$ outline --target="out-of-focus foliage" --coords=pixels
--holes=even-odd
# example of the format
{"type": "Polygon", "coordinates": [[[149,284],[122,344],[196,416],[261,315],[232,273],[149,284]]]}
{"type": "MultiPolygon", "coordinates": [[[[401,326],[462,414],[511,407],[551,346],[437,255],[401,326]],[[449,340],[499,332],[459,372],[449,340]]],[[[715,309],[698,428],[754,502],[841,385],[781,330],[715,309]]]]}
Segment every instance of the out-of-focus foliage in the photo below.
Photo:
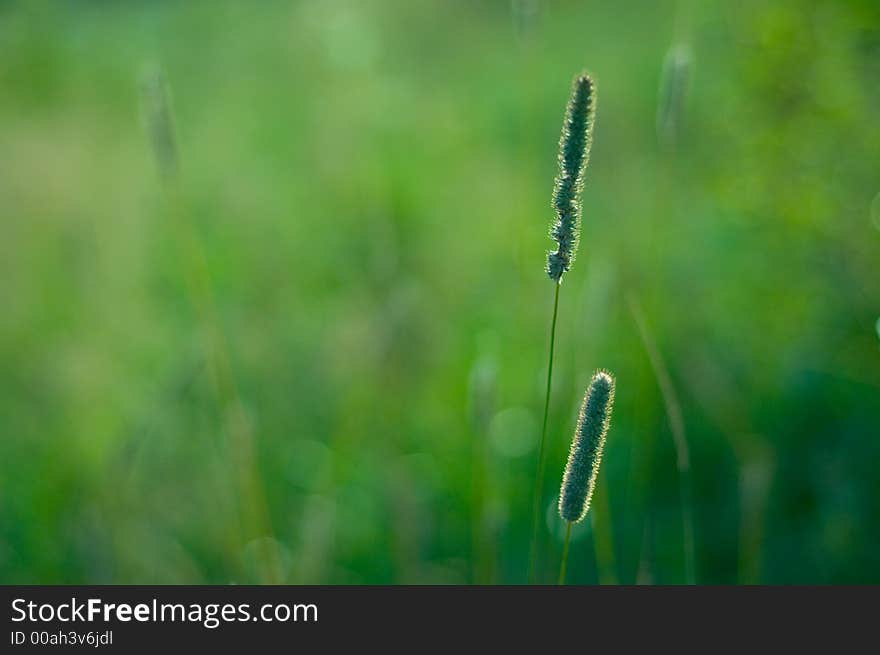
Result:
{"type": "Polygon", "coordinates": [[[218,583],[259,581],[267,553],[279,564],[282,580],[295,583],[520,583],[526,579],[534,471],[553,288],[544,271],[559,130],[572,76],[586,67],[595,75],[600,92],[577,263],[563,284],[550,424],[541,578],[554,580],[564,531],[555,498],[583,390],[595,368],[608,367],[617,377],[616,409],[589,518],[573,530],[569,582],[681,582],[685,574],[676,453],[658,383],[625,298],[637,297],[678,394],[691,454],[698,582],[880,582],[880,195],[880,3],[866,2],[416,2],[0,2],[0,581],[7,583],[218,583]],[[220,331],[251,440],[273,533],[245,522],[228,419],[219,413],[209,341],[220,331]],[[139,79],[159,65],[172,92],[179,157],[178,193],[170,204],[151,153],[139,96],[139,79]],[[193,252],[202,253],[214,304],[209,325],[187,280],[193,252]],[[688,52],[685,91],[659,88],[670,48],[688,52]],[[180,222],[196,240],[182,246],[180,222]]]}

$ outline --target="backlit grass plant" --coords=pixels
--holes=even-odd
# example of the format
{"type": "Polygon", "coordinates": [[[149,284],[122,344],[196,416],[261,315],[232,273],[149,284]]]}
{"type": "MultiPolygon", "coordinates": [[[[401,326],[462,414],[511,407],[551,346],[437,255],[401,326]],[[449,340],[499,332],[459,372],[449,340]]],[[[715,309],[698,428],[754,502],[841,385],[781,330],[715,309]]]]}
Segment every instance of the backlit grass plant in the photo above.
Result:
{"type": "Polygon", "coordinates": [[[552,204],[556,217],[551,226],[550,235],[556,243],[556,248],[547,254],[546,273],[554,283],[554,302],[550,333],[550,345],[545,399],[534,492],[532,536],[530,550],[529,581],[534,582],[536,573],[541,497],[545,465],[545,450],[552,379],[556,324],[558,315],[559,293],[564,273],[568,271],[575,258],[580,228],[580,195],[588,162],[595,116],[596,96],[595,84],[588,73],[583,73],[574,78],[570,99],[567,106],[559,146],[559,171],[555,181],[552,204]]]}
{"type": "Polygon", "coordinates": [[[558,509],[561,517],[567,524],[559,580],[559,584],[564,584],[572,524],[582,521],[589,511],[591,498],[594,491],[607,433],[609,428],[615,390],[615,380],[607,371],[598,371],[593,376],[584,399],[563,476],[560,492],[558,509]]]}

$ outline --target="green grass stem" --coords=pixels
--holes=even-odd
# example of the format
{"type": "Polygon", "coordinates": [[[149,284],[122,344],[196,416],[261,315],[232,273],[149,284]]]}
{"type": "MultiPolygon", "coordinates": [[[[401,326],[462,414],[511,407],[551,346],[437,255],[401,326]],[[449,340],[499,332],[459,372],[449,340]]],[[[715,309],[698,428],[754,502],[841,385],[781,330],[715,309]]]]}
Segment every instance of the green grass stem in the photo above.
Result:
{"type": "Polygon", "coordinates": [[[550,342],[547,379],[541,437],[540,441],[533,502],[533,516],[532,535],[530,548],[529,583],[534,584],[536,577],[538,540],[539,534],[541,498],[545,465],[545,450],[551,392],[556,327],[558,312],[559,293],[561,282],[556,282],[553,312],[550,335],[550,342]]]}
{"type": "Polygon", "coordinates": [[[569,554],[570,541],[572,526],[572,522],[566,521],[567,525],[560,570],[558,581],[558,585],[564,585],[566,577],[568,556],[569,554]]]}

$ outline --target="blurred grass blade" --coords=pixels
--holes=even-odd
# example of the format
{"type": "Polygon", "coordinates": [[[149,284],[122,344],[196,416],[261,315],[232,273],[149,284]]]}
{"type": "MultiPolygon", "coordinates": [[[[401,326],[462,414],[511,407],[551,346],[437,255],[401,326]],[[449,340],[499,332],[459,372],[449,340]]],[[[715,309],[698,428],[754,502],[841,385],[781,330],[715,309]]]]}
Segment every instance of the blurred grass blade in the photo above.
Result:
{"type": "Polygon", "coordinates": [[[683,542],[685,561],[685,579],[687,584],[696,584],[696,574],[695,535],[691,486],[690,456],[681,407],[679,400],[664,360],[654,340],[637,298],[634,294],[630,293],[627,297],[629,308],[638,330],[640,338],[647,353],[663,399],[667,417],[673,437],[677,455],[677,465],[683,528],[683,542]]]}

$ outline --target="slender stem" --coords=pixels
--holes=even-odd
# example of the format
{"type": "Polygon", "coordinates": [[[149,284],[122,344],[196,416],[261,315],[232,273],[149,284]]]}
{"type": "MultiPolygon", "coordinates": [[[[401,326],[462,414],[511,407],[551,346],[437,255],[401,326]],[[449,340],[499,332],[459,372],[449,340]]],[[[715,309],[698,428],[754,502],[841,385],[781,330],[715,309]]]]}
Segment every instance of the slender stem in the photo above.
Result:
{"type": "Polygon", "coordinates": [[[541,438],[540,442],[533,503],[533,526],[530,550],[529,583],[535,583],[539,529],[541,500],[545,462],[545,446],[550,402],[556,327],[558,311],[559,293],[561,282],[557,282],[555,291],[553,313],[551,325],[548,370],[541,438]]]}
{"type": "Polygon", "coordinates": [[[560,571],[558,582],[558,585],[564,585],[566,577],[567,565],[572,524],[570,521],[567,521],[567,526],[560,571]]]}

